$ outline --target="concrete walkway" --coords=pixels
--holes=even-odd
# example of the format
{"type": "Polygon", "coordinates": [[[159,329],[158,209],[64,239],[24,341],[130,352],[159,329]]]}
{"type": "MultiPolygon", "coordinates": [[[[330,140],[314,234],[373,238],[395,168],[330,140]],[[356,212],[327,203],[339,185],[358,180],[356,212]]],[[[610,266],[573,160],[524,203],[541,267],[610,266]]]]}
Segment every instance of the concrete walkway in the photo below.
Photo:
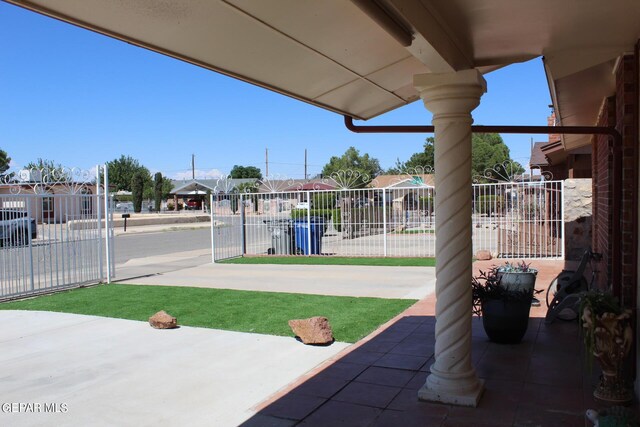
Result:
{"type": "MultiPolygon", "coordinates": [[[[247,290],[345,296],[414,299],[421,299],[435,291],[435,267],[381,267],[363,266],[285,265],[208,264],[124,281],[128,283],[156,285],[187,286],[247,290]]],[[[162,264],[171,260],[169,256],[137,259],[131,262],[139,265],[143,263],[162,264]]]]}
{"type": "Polygon", "coordinates": [[[148,225],[144,225],[128,224],[126,232],[122,225],[114,226],[114,231],[115,235],[125,235],[149,233],[167,232],[174,231],[197,229],[210,229],[211,225],[210,222],[195,222],[191,223],[172,223],[148,225]]]}
{"type": "Polygon", "coordinates": [[[236,426],[253,415],[252,407],[322,362],[350,345],[337,342],[327,347],[306,346],[290,338],[187,327],[171,330],[155,330],[145,322],[48,312],[0,311],[0,344],[2,348],[0,355],[0,394],[1,398],[0,425],[7,426],[55,425],[60,426],[236,426]],[[11,403],[40,404],[40,413],[32,407],[6,406],[11,403]],[[56,404],[57,413],[43,413],[45,405],[56,404]]]}

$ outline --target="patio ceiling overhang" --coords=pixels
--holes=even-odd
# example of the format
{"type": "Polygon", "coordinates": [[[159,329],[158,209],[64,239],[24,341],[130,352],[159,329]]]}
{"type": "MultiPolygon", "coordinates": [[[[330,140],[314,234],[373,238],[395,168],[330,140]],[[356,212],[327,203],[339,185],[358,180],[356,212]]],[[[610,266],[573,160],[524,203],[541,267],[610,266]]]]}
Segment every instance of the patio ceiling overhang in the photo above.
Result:
{"type": "MultiPolygon", "coordinates": [[[[602,98],[614,92],[612,71],[617,57],[631,49],[639,36],[640,6],[635,0],[584,0],[578,3],[549,0],[531,0],[512,2],[500,0],[334,0],[312,1],[288,0],[257,1],[253,0],[117,0],[5,0],[31,10],[246,81],[341,114],[365,120],[419,99],[412,80],[415,74],[456,71],[475,67],[483,73],[543,55],[553,101],[562,125],[594,125],[602,98]]],[[[568,150],[584,144],[588,137],[572,136],[563,139],[568,150]]]]}

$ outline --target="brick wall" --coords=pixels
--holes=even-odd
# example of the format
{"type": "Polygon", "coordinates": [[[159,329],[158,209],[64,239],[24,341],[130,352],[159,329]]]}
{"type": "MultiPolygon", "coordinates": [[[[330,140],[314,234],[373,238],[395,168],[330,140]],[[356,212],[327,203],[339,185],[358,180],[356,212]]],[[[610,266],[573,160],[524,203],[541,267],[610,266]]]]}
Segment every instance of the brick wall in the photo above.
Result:
{"type": "MultiPolygon", "coordinates": [[[[551,114],[547,119],[547,125],[550,126],[556,126],[556,118],[555,111],[551,113],[551,114]]],[[[548,139],[549,142],[557,142],[561,140],[561,135],[559,134],[549,134],[548,139]]]]}
{"type": "Polygon", "coordinates": [[[638,181],[637,174],[638,162],[637,158],[638,142],[638,131],[637,126],[638,114],[637,107],[638,103],[637,84],[638,79],[637,58],[633,55],[628,55],[623,58],[617,71],[616,78],[616,128],[622,135],[622,202],[620,218],[614,220],[621,220],[621,230],[622,234],[620,244],[621,253],[620,266],[621,270],[620,283],[613,283],[614,292],[618,295],[625,306],[634,308],[637,285],[637,211],[637,203],[638,181]]]}
{"type": "MultiPolygon", "coordinates": [[[[611,277],[611,255],[612,214],[611,209],[613,193],[612,188],[613,181],[612,177],[613,159],[612,144],[610,138],[604,135],[595,135],[592,140],[593,214],[593,224],[592,247],[594,251],[602,254],[603,258],[598,267],[600,272],[597,277],[598,287],[603,289],[607,288],[611,277]]],[[[598,119],[597,126],[611,126],[615,124],[616,110],[615,97],[609,97],[604,103],[598,119]]]]}
{"type": "Polygon", "coordinates": [[[637,287],[637,247],[638,231],[637,227],[638,167],[638,78],[637,59],[635,55],[628,55],[622,59],[616,72],[616,95],[605,100],[598,119],[598,126],[614,126],[622,134],[621,161],[621,188],[620,213],[613,212],[615,193],[613,189],[615,169],[613,145],[607,136],[595,136],[592,141],[593,193],[593,231],[592,246],[594,251],[602,253],[603,259],[598,268],[600,272],[598,279],[598,287],[605,288],[610,285],[613,291],[627,307],[635,307],[637,287]],[[618,221],[622,237],[617,241],[613,241],[612,221],[618,221]],[[619,259],[615,259],[615,249],[619,249],[619,259]]]}

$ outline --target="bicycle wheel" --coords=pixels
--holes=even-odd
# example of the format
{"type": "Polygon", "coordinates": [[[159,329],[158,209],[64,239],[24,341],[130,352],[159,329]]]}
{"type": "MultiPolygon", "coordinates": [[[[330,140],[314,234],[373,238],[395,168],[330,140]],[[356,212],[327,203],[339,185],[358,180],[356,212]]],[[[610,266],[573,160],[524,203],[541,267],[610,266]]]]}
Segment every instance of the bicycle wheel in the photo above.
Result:
{"type": "Polygon", "coordinates": [[[558,276],[556,276],[551,283],[547,289],[546,294],[546,302],[547,308],[550,308],[551,304],[553,300],[560,288],[559,282],[558,280],[558,276]]]}

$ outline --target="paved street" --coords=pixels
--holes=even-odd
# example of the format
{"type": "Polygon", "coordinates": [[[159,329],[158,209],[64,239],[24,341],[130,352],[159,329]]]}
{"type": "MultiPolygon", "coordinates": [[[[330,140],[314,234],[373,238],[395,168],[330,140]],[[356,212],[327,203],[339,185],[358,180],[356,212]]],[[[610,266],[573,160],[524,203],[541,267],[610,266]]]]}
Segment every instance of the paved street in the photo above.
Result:
{"type": "Polygon", "coordinates": [[[127,234],[120,231],[115,236],[115,255],[116,281],[152,275],[197,266],[211,262],[210,237],[210,227],[192,229],[192,227],[170,231],[168,227],[152,232],[140,232],[143,227],[138,227],[138,230],[132,229],[127,234]]]}
{"type": "Polygon", "coordinates": [[[210,230],[207,223],[207,227],[196,229],[190,229],[170,231],[163,231],[147,233],[132,233],[130,228],[129,234],[123,233],[118,233],[115,238],[115,261],[116,265],[122,264],[129,260],[136,258],[170,254],[171,253],[206,249],[210,249],[210,230]]]}

